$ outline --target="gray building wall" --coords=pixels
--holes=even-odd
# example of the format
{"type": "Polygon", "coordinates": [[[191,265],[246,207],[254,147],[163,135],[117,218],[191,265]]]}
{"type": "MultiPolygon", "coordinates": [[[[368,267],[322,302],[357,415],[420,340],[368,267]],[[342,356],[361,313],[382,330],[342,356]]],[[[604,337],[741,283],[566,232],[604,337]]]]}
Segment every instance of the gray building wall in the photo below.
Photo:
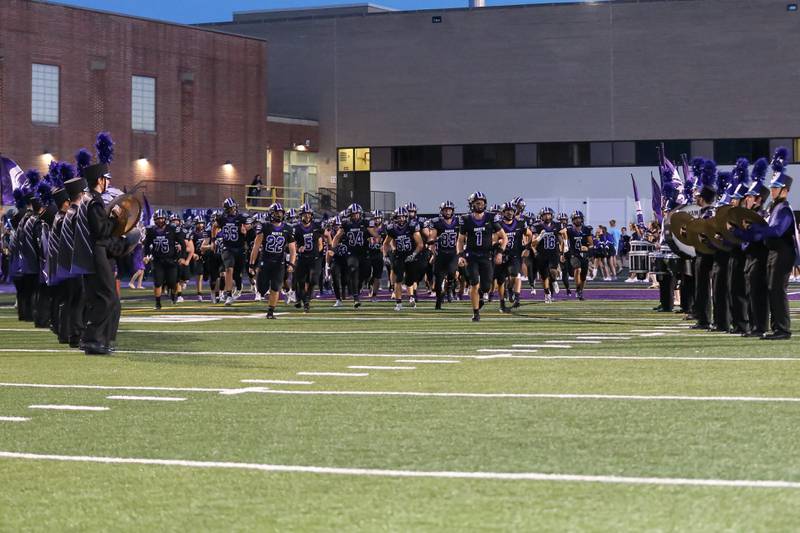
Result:
{"type": "Polygon", "coordinates": [[[360,12],[326,16],[324,9],[259,17],[251,12],[234,22],[214,24],[214,28],[268,39],[270,73],[268,90],[271,112],[320,120],[321,177],[335,173],[334,147],[564,141],[597,141],[774,137],[800,137],[800,99],[796,96],[800,57],[800,14],[786,11],[787,0],[645,0],[571,4],[537,5],[408,12],[360,12]],[[433,15],[442,15],[441,24],[431,24],[433,15]]]}

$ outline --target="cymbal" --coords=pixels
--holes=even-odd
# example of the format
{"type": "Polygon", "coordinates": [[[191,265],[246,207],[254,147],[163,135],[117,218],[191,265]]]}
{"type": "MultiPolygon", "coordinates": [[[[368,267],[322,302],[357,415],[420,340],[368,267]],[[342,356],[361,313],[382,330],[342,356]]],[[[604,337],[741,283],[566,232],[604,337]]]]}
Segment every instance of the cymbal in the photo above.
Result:
{"type": "Polygon", "coordinates": [[[670,214],[669,220],[671,227],[672,233],[675,239],[686,245],[692,246],[688,240],[686,232],[689,223],[695,219],[689,213],[683,212],[674,212],[670,214]]]}
{"type": "Polygon", "coordinates": [[[729,205],[718,207],[715,217],[713,218],[717,233],[721,235],[727,243],[737,244],[741,244],[741,240],[734,235],[732,231],[728,230],[727,225],[728,221],[727,214],[733,207],[729,205]]]}
{"type": "Polygon", "coordinates": [[[121,236],[132,230],[137,224],[141,215],[141,204],[139,200],[131,194],[123,194],[114,198],[107,206],[107,213],[111,213],[115,206],[119,206],[121,211],[120,215],[117,219],[116,225],[112,233],[115,236],[121,236]]]}
{"type": "Polygon", "coordinates": [[[753,224],[759,224],[766,225],[767,221],[756,212],[756,211],[742,207],[734,207],[727,211],[726,216],[727,222],[736,227],[742,228],[743,221],[747,221],[753,224]]]}
{"type": "Polygon", "coordinates": [[[710,222],[710,219],[694,219],[687,225],[686,232],[686,243],[694,247],[697,252],[708,255],[714,254],[715,250],[707,243],[715,234],[714,224],[710,222]]]}

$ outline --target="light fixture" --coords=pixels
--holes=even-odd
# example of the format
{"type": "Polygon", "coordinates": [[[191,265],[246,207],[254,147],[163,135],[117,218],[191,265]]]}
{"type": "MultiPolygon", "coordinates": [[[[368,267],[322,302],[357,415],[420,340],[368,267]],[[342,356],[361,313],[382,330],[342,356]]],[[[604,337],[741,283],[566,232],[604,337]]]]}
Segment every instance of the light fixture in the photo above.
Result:
{"type": "Polygon", "coordinates": [[[231,160],[226,160],[224,164],[228,166],[232,165],[232,164],[231,160]]]}
{"type": "Polygon", "coordinates": [[[791,3],[787,5],[787,11],[794,12],[798,11],[798,4],[796,3],[791,3]]]}
{"type": "Polygon", "coordinates": [[[147,161],[147,159],[143,154],[139,154],[138,159],[138,160],[143,161],[147,161]]]}

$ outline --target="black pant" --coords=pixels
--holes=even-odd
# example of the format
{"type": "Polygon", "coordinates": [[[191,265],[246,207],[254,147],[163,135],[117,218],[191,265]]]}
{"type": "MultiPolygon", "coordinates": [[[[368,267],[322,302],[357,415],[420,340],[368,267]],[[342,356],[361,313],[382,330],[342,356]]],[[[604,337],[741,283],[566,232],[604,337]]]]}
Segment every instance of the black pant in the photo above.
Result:
{"type": "Polygon", "coordinates": [[[684,313],[690,314],[694,313],[695,280],[694,275],[694,259],[688,259],[683,261],[684,270],[680,277],[680,290],[681,308],[684,313]]]}
{"type": "Polygon", "coordinates": [[[84,344],[95,344],[107,347],[115,339],[120,315],[120,302],[116,292],[116,287],[114,273],[104,246],[94,246],[94,273],[83,276],[86,299],[85,319],[86,323],[81,339],[84,344]]]}
{"type": "Polygon", "coordinates": [[[767,280],[770,310],[771,314],[771,329],[777,333],[791,333],[788,293],[788,280],[793,268],[795,259],[795,251],[787,245],[779,248],[770,250],[767,259],[767,280]]]}
{"type": "Polygon", "coordinates": [[[82,278],[77,277],[64,280],[61,285],[63,285],[63,294],[61,302],[59,306],[59,342],[66,343],[77,343],[81,338],[85,325],[84,319],[85,301],[82,278]]]}
{"type": "Polygon", "coordinates": [[[36,295],[34,318],[34,324],[36,328],[49,328],[51,319],[51,289],[44,283],[39,283],[37,288],[36,295]]]}
{"type": "Polygon", "coordinates": [[[63,282],[49,286],[50,294],[50,328],[57,336],[60,330],[60,321],[59,308],[63,300],[65,291],[63,282]]]}
{"type": "Polygon", "coordinates": [[[347,262],[348,258],[344,256],[334,256],[331,266],[331,274],[333,289],[337,300],[343,300],[345,296],[345,289],[347,285],[347,274],[348,266],[347,262]]]}
{"type": "Polygon", "coordinates": [[[368,278],[371,268],[371,266],[366,256],[352,255],[347,257],[347,283],[349,291],[355,300],[359,299],[360,290],[362,281],[368,278]]]}
{"type": "Polygon", "coordinates": [[[705,326],[710,325],[711,319],[711,277],[714,264],[714,260],[713,255],[698,254],[695,260],[694,270],[695,286],[694,311],[695,316],[698,325],[705,326]]]}
{"type": "Polygon", "coordinates": [[[437,300],[440,302],[444,299],[444,282],[449,281],[452,285],[455,281],[455,273],[458,267],[458,256],[454,253],[438,253],[434,262],[434,282],[437,300]]]}
{"type": "Polygon", "coordinates": [[[285,271],[285,265],[284,260],[280,259],[276,261],[270,260],[261,261],[257,279],[257,285],[259,293],[265,297],[269,291],[276,292],[280,291],[284,281],[285,271]]]}
{"type": "Polygon", "coordinates": [[[671,272],[657,276],[659,283],[659,296],[661,308],[665,310],[672,311],[674,304],[674,300],[675,278],[671,272]]]}
{"type": "Polygon", "coordinates": [[[294,275],[294,279],[297,285],[297,295],[298,301],[305,303],[309,303],[310,298],[319,277],[320,259],[318,255],[309,256],[305,255],[300,255],[297,261],[297,265],[294,275]],[[308,287],[306,290],[306,283],[308,287]]]}
{"type": "Polygon", "coordinates": [[[730,295],[730,312],[733,328],[739,332],[749,332],[748,301],[747,296],[745,276],[745,255],[739,250],[734,250],[730,256],[728,264],[728,284],[730,295]]]}
{"type": "MultiPolygon", "coordinates": [[[[749,331],[763,333],[767,331],[769,326],[769,305],[767,279],[767,250],[762,246],[748,251],[745,262],[745,281],[748,306],[749,331]]],[[[757,246],[751,243],[751,247],[757,246]]]]}
{"type": "Polygon", "coordinates": [[[24,274],[20,277],[15,279],[15,284],[17,287],[17,296],[18,314],[19,320],[30,322],[34,322],[35,318],[36,300],[36,294],[38,291],[38,274],[24,274]]]}
{"type": "Polygon", "coordinates": [[[729,253],[717,252],[714,256],[712,272],[713,300],[714,304],[713,309],[714,323],[717,329],[725,330],[729,330],[731,321],[730,312],[729,296],[728,277],[728,269],[729,253]]]}
{"type": "Polygon", "coordinates": [[[473,256],[467,257],[467,277],[469,284],[473,286],[478,285],[480,293],[487,293],[492,289],[493,281],[493,267],[492,258],[485,256],[473,256]]]}

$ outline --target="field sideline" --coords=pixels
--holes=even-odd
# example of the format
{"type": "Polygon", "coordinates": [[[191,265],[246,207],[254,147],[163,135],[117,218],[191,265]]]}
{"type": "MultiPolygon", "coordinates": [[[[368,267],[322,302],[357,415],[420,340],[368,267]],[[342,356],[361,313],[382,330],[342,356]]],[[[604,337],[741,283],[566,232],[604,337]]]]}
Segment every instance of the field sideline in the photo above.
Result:
{"type": "MultiPolygon", "coordinates": [[[[429,302],[396,314],[390,302],[368,303],[358,312],[317,300],[307,316],[281,305],[277,321],[264,321],[262,304],[239,301],[233,308],[190,301],[155,314],[142,292],[125,291],[117,355],[92,358],[58,344],[52,334],[18,322],[8,293],[0,296],[0,531],[41,530],[254,530],[694,530],[793,531],[800,525],[800,340],[776,343],[690,330],[678,314],[653,313],[651,299],[564,301],[551,305],[529,300],[512,316],[503,316],[490,303],[475,326],[466,303],[455,303],[438,313],[429,302]]],[[[795,325],[800,317],[800,302],[791,302],[795,325]]]]}

